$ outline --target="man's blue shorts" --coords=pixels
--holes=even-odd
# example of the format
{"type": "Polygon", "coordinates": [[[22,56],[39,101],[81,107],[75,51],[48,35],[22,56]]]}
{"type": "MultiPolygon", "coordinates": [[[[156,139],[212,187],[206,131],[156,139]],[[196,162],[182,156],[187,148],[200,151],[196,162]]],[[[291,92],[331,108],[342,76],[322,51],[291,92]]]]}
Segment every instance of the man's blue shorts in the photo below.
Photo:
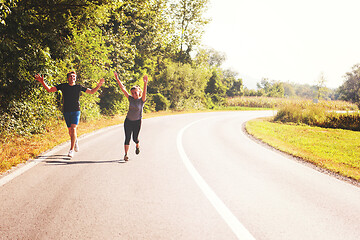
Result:
{"type": "Polygon", "coordinates": [[[70,128],[72,123],[77,125],[79,124],[80,117],[80,113],[82,112],[78,111],[73,111],[75,112],[65,112],[63,113],[67,127],[70,128]]]}

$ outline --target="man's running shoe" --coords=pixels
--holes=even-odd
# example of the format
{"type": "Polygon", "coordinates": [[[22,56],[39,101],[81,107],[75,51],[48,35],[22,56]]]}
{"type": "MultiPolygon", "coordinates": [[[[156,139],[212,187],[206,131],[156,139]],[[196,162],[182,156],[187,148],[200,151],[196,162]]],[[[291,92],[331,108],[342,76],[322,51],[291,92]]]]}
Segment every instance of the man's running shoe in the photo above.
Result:
{"type": "Polygon", "coordinates": [[[136,149],[135,153],[138,155],[140,152],[140,151],[139,147],[136,147],[136,149]]]}
{"type": "Polygon", "coordinates": [[[76,140],[74,148],[75,152],[78,152],[79,151],[79,147],[78,140],[76,140]]]}
{"type": "Polygon", "coordinates": [[[74,151],[72,150],[70,150],[68,154],[68,157],[72,158],[74,155],[74,151]]]}
{"type": "Polygon", "coordinates": [[[128,161],[129,159],[127,155],[125,155],[124,158],[125,161],[128,161]]]}

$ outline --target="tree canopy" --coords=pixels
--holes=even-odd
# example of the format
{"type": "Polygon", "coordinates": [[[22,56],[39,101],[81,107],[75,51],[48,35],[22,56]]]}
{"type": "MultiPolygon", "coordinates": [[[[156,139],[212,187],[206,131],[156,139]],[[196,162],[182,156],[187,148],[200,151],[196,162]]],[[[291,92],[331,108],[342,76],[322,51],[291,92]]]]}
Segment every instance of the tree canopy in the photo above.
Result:
{"type": "Polygon", "coordinates": [[[225,97],[226,88],[233,89],[228,93],[234,95],[241,94],[242,81],[234,76],[230,77],[222,73],[221,64],[226,56],[212,49],[201,49],[199,44],[205,25],[210,21],[203,16],[208,4],[208,0],[121,0],[112,1],[108,0],[5,0],[0,3],[0,113],[1,131],[13,130],[22,133],[38,132],[42,130],[46,121],[52,118],[61,117],[61,93],[49,94],[34,80],[35,74],[44,74],[46,83],[52,86],[66,81],[66,73],[74,69],[78,74],[77,82],[87,87],[93,87],[99,79],[104,77],[107,81],[96,95],[83,95],[80,99],[83,120],[96,118],[103,114],[111,115],[124,112],[127,108],[127,101],[122,97],[112,73],[117,71],[125,86],[142,85],[141,76],[148,73],[150,79],[148,87],[149,95],[146,111],[170,107],[175,109],[192,108],[204,108],[215,103],[221,104],[221,98],[225,97]]]}

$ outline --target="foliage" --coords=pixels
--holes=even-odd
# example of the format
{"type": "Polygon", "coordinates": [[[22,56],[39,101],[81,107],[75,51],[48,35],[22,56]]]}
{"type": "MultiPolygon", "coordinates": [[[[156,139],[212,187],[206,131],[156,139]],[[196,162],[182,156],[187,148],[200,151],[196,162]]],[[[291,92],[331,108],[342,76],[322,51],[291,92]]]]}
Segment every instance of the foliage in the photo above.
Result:
{"type": "MultiPolygon", "coordinates": [[[[12,122],[16,122],[14,130],[27,134],[39,131],[44,127],[42,116],[55,116],[49,110],[44,113],[44,109],[51,109],[57,106],[56,100],[57,94],[47,94],[33,78],[36,73],[47,75],[46,80],[48,84],[53,85],[61,82],[69,68],[81,72],[82,68],[76,68],[76,64],[66,66],[79,56],[85,53],[94,53],[85,49],[88,42],[76,44],[74,35],[81,32],[88,33],[85,28],[93,23],[97,13],[98,6],[109,1],[68,1],[59,2],[40,0],[33,0],[23,1],[19,0],[16,4],[12,5],[6,18],[6,24],[0,24],[0,94],[0,111],[3,115],[10,116],[12,122]],[[24,122],[18,114],[12,112],[26,112],[31,111],[36,117],[29,116],[26,121],[27,126],[37,126],[36,131],[31,128],[25,128],[21,127],[24,122]],[[83,51],[75,51],[80,48],[80,44],[85,45],[83,51]]],[[[89,40],[94,40],[95,34],[83,36],[89,40]]]]}
{"type": "Polygon", "coordinates": [[[222,105],[225,99],[226,88],[225,87],[222,83],[221,81],[221,77],[219,74],[219,72],[214,69],[205,89],[205,93],[209,95],[211,98],[212,102],[218,104],[222,105]]]}
{"type": "Polygon", "coordinates": [[[293,83],[289,82],[283,82],[271,80],[264,78],[257,84],[258,90],[250,89],[244,89],[243,96],[262,96],[275,97],[298,98],[312,99],[333,100],[338,100],[339,98],[338,96],[339,94],[337,89],[330,89],[325,86],[325,80],[322,74],[316,85],[302,84],[293,83]]]}
{"type": "Polygon", "coordinates": [[[271,81],[265,78],[263,78],[260,83],[257,84],[257,86],[260,92],[263,92],[262,96],[271,97],[284,97],[284,88],[281,82],[277,81],[271,81]]]}
{"type": "Polygon", "coordinates": [[[226,96],[231,97],[238,96],[242,96],[244,95],[244,91],[243,82],[241,78],[237,78],[237,73],[233,71],[228,69],[223,71],[223,81],[222,81],[226,89],[226,96]]]}
{"type": "Polygon", "coordinates": [[[0,24],[5,25],[6,25],[6,20],[7,16],[11,13],[11,8],[15,7],[18,0],[4,0],[0,2],[0,24]]]}
{"type": "Polygon", "coordinates": [[[351,72],[346,73],[345,78],[346,79],[344,83],[339,89],[339,99],[347,101],[350,101],[357,104],[359,107],[360,105],[360,64],[355,64],[357,65],[354,65],[351,72]]]}
{"type": "Polygon", "coordinates": [[[21,101],[12,101],[10,102],[6,112],[4,112],[0,117],[0,130],[3,134],[2,138],[7,136],[5,135],[11,134],[30,135],[28,134],[40,133],[44,131],[47,123],[50,119],[53,119],[60,116],[60,112],[52,105],[45,104],[41,99],[35,99],[39,101],[29,101],[25,100],[21,101]]]}
{"type": "Polygon", "coordinates": [[[360,131],[360,114],[358,113],[350,113],[344,114],[346,113],[338,114],[334,114],[334,113],[328,115],[326,121],[325,121],[321,124],[319,126],[327,128],[338,128],[352,130],[356,131],[360,131]]]}
{"type": "Polygon", "coordinates": [[[275,117],[274,116],[274,121],[279,121],[284,123],[288,123],[305,124],[311,126],[315,126],[327,128],[337,128],[360,131],[360,116],[359,112],[337,113],[333,111],[328,111],[324,106],[316,104],[311,104],[307,106],[298,104],[291,104],[285,105],[279,109],[275,117]]]}
{"type": "Polygon", "coordinates": [[[101,92],[99,105],[101,113],[104,115],[112,116],[117,114],[121,114],[125,113],[128,108],[128,102],[119,88],[115,86],[110,86],[112,87],[103,87],[101,92]]]}
{"type": "Polygon", "coordinates": [[[207,8],[208,0],[179,0],[177,1],[172,1],[170,4],[170,11],[171,17],[174,21],[175,29],[178,29],[174,32],[179,43],[179,47],[178,54],[175,60],[185,63],[189,63],[191,58],[190,54],[194,47],[199,44],[201,37],[203,33],[203,26],[207,24],[210,21],[202,16],[204,12],[207,8]]]}
{"type": "Polygon", "coordinates": [[[169,63],[167,67],[157,76],[154,79],[151,83],[153,88],[157,89],[161,93],[170,101],[170,107],[178,110],[192,108],[202,108],[204,104],[204,90],[208,80],[209,74],[208,69],[202,67],[194,68],[189,64],[169,63]]]}
{"type": "Polygon", "coordinates": [[[298,124],[302,124],[300,123],[306,124],[312,126],[317,126],[323,122],[325,121],[326,114],[325,109],[324,107],[320,106],[321,105],[311,104],[310,106],[306,106],[292,103],[292,104],[285,105],[281,108],[278,111],[275,117],[274,116],[274,121],[288,122],[292,122],[298,124]]]}
{"type": "Polygon", "coordinates": [[[316,99],[323,99],[327,90],[325,86],[326,80],[323,72],[322,72],[319,77],[317,81],[316,87],[317,89],[317,94],[316,99]]]}
{"type": "MultiPolygon", "coordinates": [[[[50,1],[46,0],[9,0],[1,3],[0,12],[0,66],[0,112],[3,117],[2,122],[11,121],[20,121],[12,126],[21,132],[23,121],[19,115],[12,112],[31,111],[35,116],[46,110],[45,116],[53,117],[60,115],[61,103],[61,93],[47,93],[34,79],[34,75],[38,73],[45,76],[46,83],[51,87],[66,81],[66,73],[74,69],[77,74],[77,82],[88,88],[94,88],[101,77],[107,79],[102,88],[94,95],[82,94],[80,101],[82,114],[81,119],[86,121],[98,118],[101,114],[110,115],[123,114],[127,110],[128,102],[121,93],[113,76],[113,71],[117,71],[121,80],[127,88],[143,84],[141,80],[144,74],[149,75],[148,93],[149,97],[144,111],[153,111],[171,108],[177,110],[193,108],[200,109],[207,107],[212,108],[223,103],[226,95],[235,96],[241,95],[243,90],[242,80],[236,77],[237,73],[220,68],[225,59],[225,55],[212,49],[197,49],[205,24],[210,21],[203,16],[209,2],[208,0],[175,0],[171,1],[159,0],[129,0],[119,1],[99,0],[95,1],[83,0],[50,1]]],[[[39,117],[27,117],[26,126],[37,126],[39,130],[44,128],[39,117]]],[[[28,133],[37,131],[26,128],[28,133]]]]}
{"type": "Polygon", "coordinates": [[[158,111],[167,110],[169,108],[170,104],[170,103],[161,93],[157,93],[157,94],[152,95],[152,100],[155,104],[155,110],[158,111]]]}

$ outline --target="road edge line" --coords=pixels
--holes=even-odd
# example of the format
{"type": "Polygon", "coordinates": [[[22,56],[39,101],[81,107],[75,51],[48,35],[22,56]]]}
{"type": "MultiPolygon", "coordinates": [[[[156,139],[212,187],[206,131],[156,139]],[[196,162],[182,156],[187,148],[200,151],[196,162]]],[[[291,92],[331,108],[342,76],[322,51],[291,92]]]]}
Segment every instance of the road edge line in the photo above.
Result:
{"type": "Polygon", "coordinates": [[[207,198],[223,219],[226,222],[238,239],[255,240],[255,238],[251,234],[240,222],[227,207],[206,182],[201,176],[191,162],[187,156],[183,147],[182,142],[182,136],[186,129],[195,124],[206,119],[202,119],[193,122],[187,125],[180,130],[177,136],[177,145],[178,151],[182,160],[188,171],[194,180],[207,198]]]}
{"type": "MultiPolygon", "coordinates": [[[[53,148],[41,153],[34,159],[30,161],[25,162],[23,166],[16,166],[14,170],[7,174],[5,173],[2,177],[0,174],[0,187],[1,187],[12,180],[34,167],[48,158],[46,155],[50,155],[54,152],[58,151],[61,148],[70,143],[70,141],[66,141],[54,147],[53,148]],[[41,159],[37,158],[40,156],[44,156],[45,155],[45,157],[41,159]]],[[[123,123],[121,123],[96,130],[82,135],[77,138],[81,140],[92,136],[100,133],[123,125],[123,123]]]]}

